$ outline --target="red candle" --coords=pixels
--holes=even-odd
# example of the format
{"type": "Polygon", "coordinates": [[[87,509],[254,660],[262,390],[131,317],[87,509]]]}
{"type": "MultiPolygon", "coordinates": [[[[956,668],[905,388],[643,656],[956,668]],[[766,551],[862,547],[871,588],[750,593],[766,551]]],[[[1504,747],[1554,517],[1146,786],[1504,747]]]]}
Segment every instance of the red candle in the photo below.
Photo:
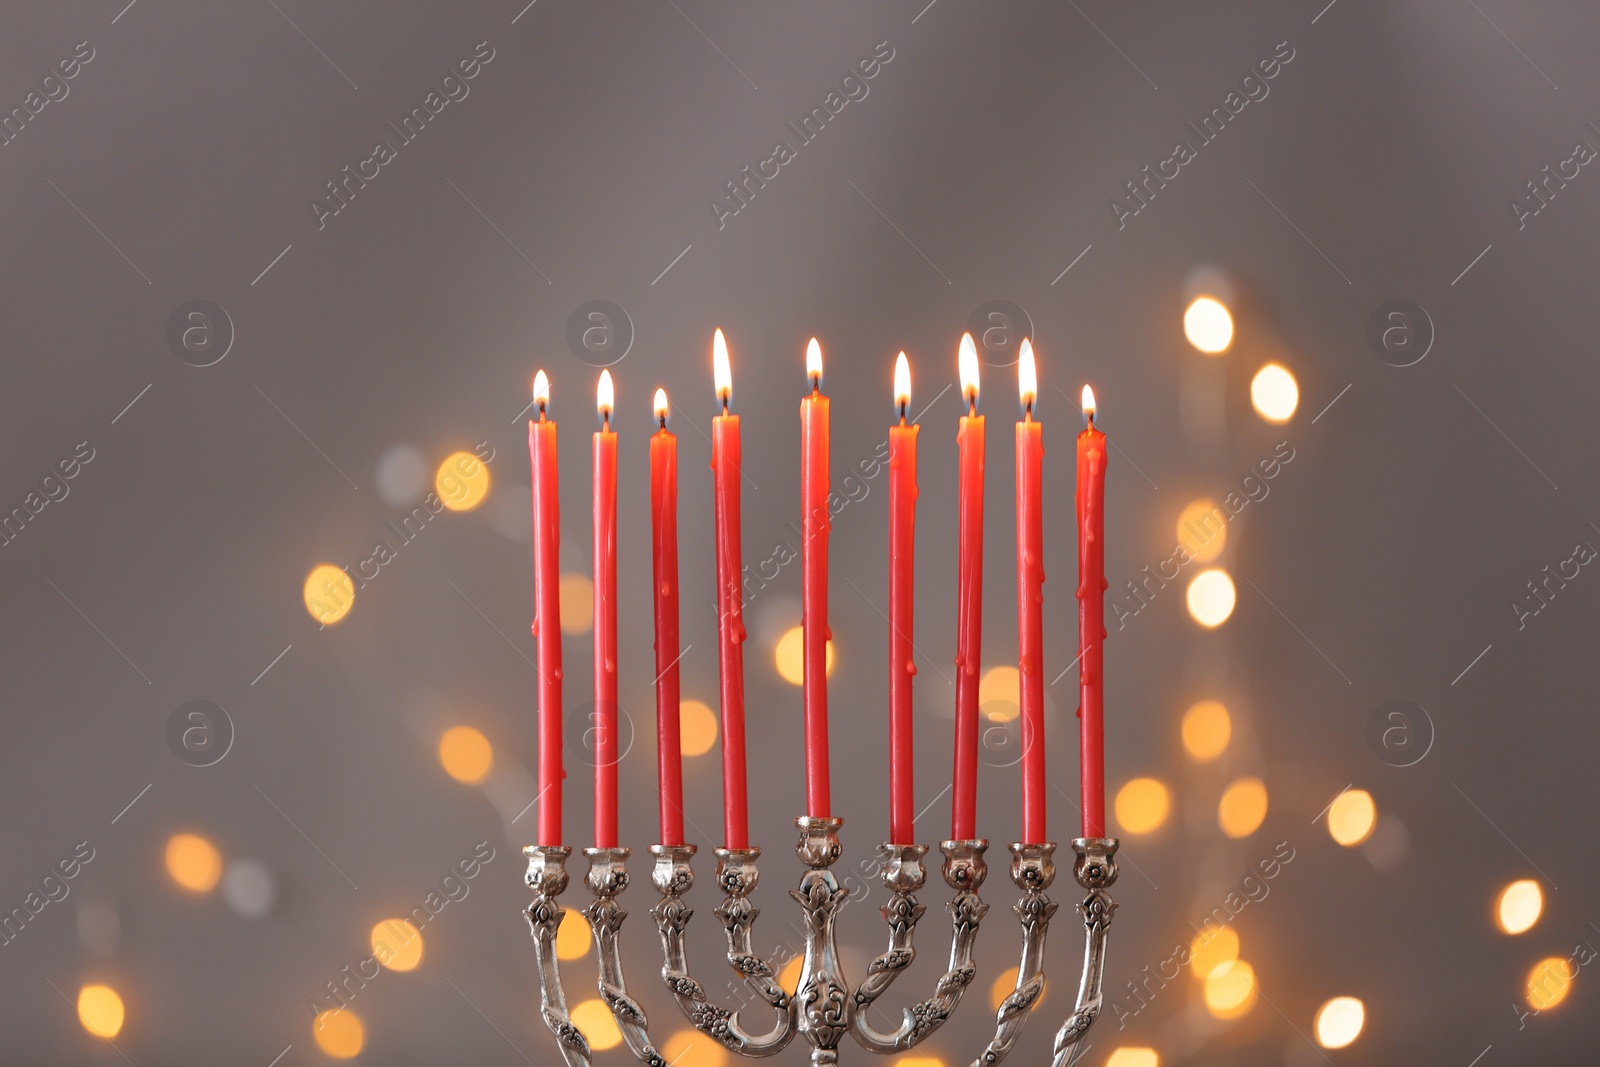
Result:
{"type": "Polygon", "coordinates": [[[913,679],[916,673],[913,640],[914,552],[915,507],[918,493],[916,474],[918,426],[907,423],[910,394],[910,374],[905,352],[899,353],[894,370],[894,394],[900,422],[889,429],[890,482],[889,487],[889,601],[890,843],[914,844],[913,725],[913,679]]]}
{"type": "Polygon", "coordinates": [[[959,501],[958,510],[958,578],[955,749],[953,781],[952,838],[961,841],[975,838],[981,625],[984,458],[985,448],[984,417],[977,414],[979,367],[975,346],[970,334],[962,334],[958,361],[962,388],[969,412],[961,418],[958,433],[959,501]]]}
{"type": "Polygon", "coordinates": [[[1044,580],[1042,530],[1042,426],[1031,417],[1038,390],[1032,342],[1026,338],[1021,342],[1018,369],[1019,391],[1025,417],[1015,425],[1018,597],[1022,796],[1022,843],[1046,842],[1046,773],[1044,731],[1042,588],[1044,580]]]}
{"type": "Polygon", "coordinates": [[[712,459],[715,505],[715,526],[724,802],[724,844],[729,849],[749,848],[744,718],[743,645],[746,636],[742,616],[742,572],[740,526],[741,445],[738,416],[730,415],[731,373],[725,340],[720,329],[714,333],[713,353],[715,387],[723,413],[713,419],[712,459]]]}
{"type": "Polygon", "coordinates": [[[531,631],[537,640],[539,757],[538,762],[539,799],[538,844],[551,847],[562,844],[562,684],[559,585],[559,507],[556,422],[547,419],[549,384],[544,370],[535,375],[533,391],[538,410],[537,421],[529,420],[536,613],[531,631]]]}
{"type": "Polygon", "coordinates": [[[1107,585],[1104,575],[1104,498],[1107,457],[1105,436],[1094,427],[1095,401],[1092,389],[1085,384],[1082,400],[1087,426],[1078,438],[1076,506],[1078,525],[1079,581],[1076,594],[1079,604],[1080,651],[1079,672],[1080,696],[1080,742],[1082,837],[1103,837],[1105,833],[1104,798],[1103,709],[1103,642],[1106,635],[1103,618],[1103,593],[1107,585]]]}
{"type": "Polygon", "coordinates": [[[826,658],[829,638],[827,602],[828,586],[828,546],[831,523],[829,504],[829,399],[819,392],[822,373],[820,347],[814,337],[807,346],[806,364],[812,392],[801,401],[802,449],[801,477],[804,530],[801,547],[802,585],[804,744],[808,814],[815,819],[831,816],[828,738],[826,658]]]}
{"type": "Polygon", "coordinates": [[[668,406],[665,390],[656,389],[654,408],[659,428],[650,441],[651,474],[652,560],[654,603],[660,843],[671,846],[684,845],[682,767],[680,729],[679,620],[677,505],[677,437],[667,430],[668,406]]]}
{"type": "Polygon", "coordinates": [[[596,848],[615,848],[617,843],[617,718],[616,505],[616,434],[611,430],[609,421],[614,405],[613,383],[608,370],[602,370],[597,387],[597,406],[602,428],[592,436],[593,506],[593,561],[595,818],[594,841],[596,848]]]}

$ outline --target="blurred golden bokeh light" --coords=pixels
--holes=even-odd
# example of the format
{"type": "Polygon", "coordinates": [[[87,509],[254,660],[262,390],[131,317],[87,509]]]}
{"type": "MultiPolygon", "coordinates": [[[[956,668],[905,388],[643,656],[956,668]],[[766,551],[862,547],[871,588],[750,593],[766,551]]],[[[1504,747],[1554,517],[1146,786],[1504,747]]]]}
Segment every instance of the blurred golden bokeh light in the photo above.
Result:
{"type": "Polygon", "coordinates": [[[1231,717],[1225,705],[1215,700],[1203,700],[1191,705],[1184,715],[1181,728],[1183,744],[1190,757],[1198,762],[1207,762],[1220,756],[1226,749],[1231,738],[1231,717]]]}
{"type": "Polygon", "coordinates": [[[303,586],[303,598],[306,609],[313,619],[324,625],[333,625],[342,620],[352,609],[355,589],[352,579],[340,568],[331,564],[319,564],[309,573],[303,586]]]}
{"type": "Polygon", "coordinates": [[[1280,364],[1268,362],[1258,371],[1251,383],[1251,397],[1253,406],[1260,417],[1269,422],[1279,424],[1289,421],[1297,409],[1299,397],[1298,384],[1293,374],[1280,364]]]}
{"type": "Polygon", "coordinates": [[[720,1042],[695,1029],[683,1029],[669,1036],[660,1049],[663,1058],[670,1067],[726,1067],[729,1060],[728,1051],[720,1042]]]}
{"type": "Polygon", "coordinates": [[[1220,556],[1226,544],[1227,524],[1227,515],[1212,499],[1201,498],[1193,501],[1180,512],[1176,524],[1176,535],[1178,543],[1193,557],[1193,561],[1203,564],[1212,562],[1220,556]]]}
{"type": "Polygon", "coordinates": [[[313,1019],[312,1028],[314,1040],[324,1054],[337,1059],[351,1059],[360,1053],[365,1044],[365,1030],[360,1018],[348,1008],[324,1010],[313,1019]]]}
{"type": "Polygon", "coordinates": [[[493,748],[485,735],[474,727],[462,725],[450,728],[442,734],[439,744],[439,759],[444,770],[453,778],[465,784],[478,784],[488,776],[493,764],[493,748]]]}
{"type": "Polygon", "coordinates": [[[1197,933],[1191,942],[1190,966],[1195,976],[1203,980],[1220,966],[1231,963],[1239,957],[1240,939],[1233,927],[1221,927],[1216,929],[1206,928],[1197,933]]]}
{"type": "Polygon", "coordinates": [[[422,962],[424,947],[422,934],[412,923],[403,918],[391,918],[380,922],[371,929],[370,941],[374,956],[379,964],[393,971],[405,972],[413,970],[422,962]]]}
{"type": "Polygon", "coordinates": [[[1230,312],[1224,304],[1212,296],[1203,295],[1194,299],[1184,313],[1184,332],[1191,345],[1201,352],[1211,355],[1223,354],[1230,347],[1234,334],[1234,323],[1230,312]]]}
{"type": "Polygon", "coordinates": [[[697,700],[687,700],[680,703],[680,743],[682,754],[688,757],[701,756],[712,750],[718,737],[719,725],[716,713],[704,702],[697,700]]]}
{"type": "Polygon", "coordinates": [[[1106,1067],[1159,1067],[1159,1057],[1153,1049],[1146,1047],[1123,1047],[1115,1050],[1106,1061],[1106,1067]]]}
{"type": "Polygon", "coordinates": [[[1221,829],[1229,838],[1242,838],[1256,831],[1264,821],[1268,810],[1268,793],[1263,781],[1254,777],[1243,777],[1232,782],[1224,792],[1218,805],[1218,819],[1221,829]]]}
{"type": "Polygon", "coordinates": [[[454,511],[467,511],[478,507],[488,495],[491,483],[488,467],[474,453],[460,451],[450,454],[440,465],[435,475],[435,492],[445,507],[454,511]]]}
{"type": "Polygon", "coordinates": [[[1365,1016],[1364,1003],[1358,998],[1340,995],[1325,1002],[1315,1016],[1314,1027],[1318,1044],[1327,1049],[1340,1049],[1352,1044],[1359,1036],[1364,1026],[1365,1016]]]}
{"type": "Polygon", "coordinates": [[[1186,596],[1187,609],[1192,618],[1203,627],[1214,628],[1227,621],[1234,609],[1236,602],[1236,588],[1228,572],[1220,568],[1212,568],[1197,574],[1188,586],[1186,596]]]}
{"type": "MultiPolygon", "coordinates": [[[[788,683],[798,686],[803,684],[803,626],[794,626],[788,630],[779,638],[774,651],[775,665],[781,677],[788,683]]],[[[834,648],[831,640],[826,643],[825,662],[825,673],[831,677],[835,664],[834,648]]]]}
{"type": "Polygon", "coordinates": [[[790,959],[781,969],[778,981],[780,986],[792,996],[797,992],[799,978],[803,965],[803,957],[798,955],[790,959]]]}
{"type": "Polygon", "coordinates": [[[1327,813],[1327,828],[1334,841],[1345,847],[1352,847],[1362,844],[1371,836],[1377,817],[1375,802],[1369,792],[1359,789],[1347,789],[1332,802],[1327,813]]]}
{"type": "Polygon", "coordinates": [[[1576,974],[1576,968],[1567,957],[1548,957],[1541,960],[1530,970],[1526,985],[1526,999],[1529,1006],[1540,1011],[1555,1007],[1565,1000],[1569,993],[1572,981],[1576,974]]]}
{"type": "Polygon", "coordinates": [[[103,984],[88,984],[81,987],[77,1002],[77,1012],[81,1024],[87,1032],[96,1036],[109,1039],[117,1036],[123,1027],[125,1019],[125,1007],[122,999],[115,989],[103,984]]]}
{"type": "Polygon", "coordinates": [[[1145,777],[1130,780],[1117,793],[1114,804],[1115,815],[1120,826],[1128,833],[1148,833],[1158,828],[1166,821],[1170,806],[1170,794],[1165,784],[1154,778],[1145,777]]]}
{"type": "Polygon", "coordinates": [[[566,572],[561,575],[558,588],[562,631],[569,635],[581,635],[589,632],[593,624],[593,599],[594,589],[592,581],[588,576],[575,572],[566,572]]]}
{"type": "Polygon", "coordinates": [[[1242,959],[1218,965],[1205,979],[1203,994],[1207,1010],[1213,1017],[1226,1020],[1240,1017],[1249,1012],[1257,999],[1253,968],[1242,959]]]}
{"type": "Polygon", "coordinates": [[[1010,721],[1020,716],[1020,673],[1017,667],[1006,665],[991,667],[980,677],[979,692],[979,704],[982,715],[989,721],[998,723],[1010,721]]]}
{"type": "Polygon", "coordinates": [[[1508,934],[1520,934],[1532,928],[1542,913],[1542,891],[1537,881],[1524,879],[1509,883],[1499,895],[1496,910],[1496,917],[1501,930],[1508,934]]]}
{"type": "Polygon", "coordinates": [[[578,1004],[571,1011],[571,1020],[585,1036],[594,1051],[604,1051],[614,1048],[622,1042],[622,1036],[610,1008],[601,999],[589,999],[578,1004]]]}
{"type": "Polygon", "coordinates": [[[557,960],[570,961],[583,958],[589,951],[591,944],[590,926],[585,916],[576,910],[568,908],[557,930],[556,947],[557,960]]]}
{"type": "Polygon", "coordinates": [[[918,1053],[912,1053],[904,1055],[893,1061],[893,1067],[946,1067],[945,1061],[941,1058],[918,1053]]]}
{"type": "Polygon", "coordinates": [[[188,833],[174,834],[168,841],[165,850],[165,862],[168,873],[177,884],[191,892],[204,893],[214,889],[221,877],[223,866],[221,855],[214,845],[203,837],[188,833]]]}

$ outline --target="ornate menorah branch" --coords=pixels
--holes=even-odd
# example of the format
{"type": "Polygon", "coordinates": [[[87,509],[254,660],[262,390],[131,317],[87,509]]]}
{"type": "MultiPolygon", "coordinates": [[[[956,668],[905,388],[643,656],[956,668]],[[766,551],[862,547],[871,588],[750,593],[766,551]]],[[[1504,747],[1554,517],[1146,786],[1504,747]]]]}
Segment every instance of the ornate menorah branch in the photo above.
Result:
{"type": "Polygon", "coordinates": [[[867,1019],[867,1009],[913,959],[912,935],[916,922],[926,910],[912,895],[925,884],[926,874],[921,861],[928,846],[881,844],[882,880],[894,896],[881,912],[890,931],[889,949],[874,960],[855,996],[857,1006],[851,1031],[857,1042],[870,1051],[883,1054],[911,1049],[939,1028],[953,1012],[976,973],[972,959],[980,923],[988,908],[976,893],[988,874],[984,858],[987,840],[944,841],[944,878],[956,895],[948,906],[952,919],[952,939],[948,967],[936,985],[933,996],[905,1010],[899,1029],[886,1035],[873,1029],[867,1019]]]}
{"type": "Polygon", "coordinates": [[[774,969],[752,951],[753,927],[759,912],[748,900],[757,884],[760,849],[717,849],[718,863],[717,879],[726,896],[715,912],[726,928],[728,962],[754,993],[778,1014],[774,1027],[764,1035],[751,1035],[741,1023],[740,1013],[710,1004],[702,985],[689,974],[684,936],[693,912],[682,898],[694,884],[690,862],[697,849],[692,845],[672,846],[656,845],[650,848],[656,860],[652,879],[662,898],[653,910],[665,954],[661,975],[690,1023],[736,1052],[749,1057],[766,1057],[781,1051],[793,1037],[795,1020],[790,998],[776,982],[774,969]]]}
{"type": "MultiPolygon", "coordinates": [[[[652,880],[662,899],[652,908],[663,947],[662,977],[691,1024],[748,1058],[770,1056],[786,1047],[797,1033],[807,1037],[813,1067],[837,1065],[839,1043],[847,1032],[867,1051],[886,1054],[912,1049],[950,1017],[977,973],[972,961],[979,925],[989,907],[977,895],[987,873],[984,839],[943,842],[943,877],[955,894],[948,906],[953,926],[949,963],[931,997],[905,1010],[899,1028],[884,1034],[868,1024],[867,1011],[914,959],[913,930],[927,909],[914,896],[926,883],[924,845],[881,845],[882,879],[892,898],[881,910],[889,933],[888,948],[871,962],[864,979],[852,994],[837,957],[837,917],[847,895],[831,869],[842,854],[839,819],[801,817],[797,854],[806,868],[792,897],[802,906],[805,952],[796,994],[792,998],[778,985],[772,965],[753,952],[753,927],[759,912],[749,899],[757,884],[760,849],[718,849],[717,881],[726,896],[716,910],[726,933],[728,962],[755,996],[774,1010],[777,1020],[766,1034],[752,1035],[741,1023],[739,1012],[713,1005],[687,966],[685,936],[692,911],[683,898],[692,886],[695,845],[653,846],[652,880]]],[[[1045,937],[1057,905],[1046,894],[1055,877],[1054,844],[1012,844],[1011,878],[1023,895],[1013,907],[1022,928],[1021,958],[1015,988],[998,1009],[994,1036],[973,1067],[997,1065],[1013,1047],[1043,990],[1045,937]]],[[[615,898],[628,887],[628,848],[584,850],[591,864],[585,881],[596,898],[586,909],[599,958],[599,989],[632,1053],[648,1067],[666,1067],[649,1039],[646,1014],[627,992],[620,955],[620,930],[626,915],[615,898]]],[[[1114,838],[1074,839],[1074,875],[1087,894],[1078,906],[1086,927],[1084,966],[1074,1010],[1056,1036],[1051,1067],[1071,1067],[1081,1041],[1100,1011],[1107,933],[1116,905],[1107,892],[1117,875],[1114,838]]],[[[529,859],[527,882],[535,897],[528,910],[542,987],[541,1012],[569,1067],[589,1067],[590,1046],[568,1015],[553,943],[563,912],[556,900],[568,885],[566,846],[534,846],[523,850],[529,859]]]]}

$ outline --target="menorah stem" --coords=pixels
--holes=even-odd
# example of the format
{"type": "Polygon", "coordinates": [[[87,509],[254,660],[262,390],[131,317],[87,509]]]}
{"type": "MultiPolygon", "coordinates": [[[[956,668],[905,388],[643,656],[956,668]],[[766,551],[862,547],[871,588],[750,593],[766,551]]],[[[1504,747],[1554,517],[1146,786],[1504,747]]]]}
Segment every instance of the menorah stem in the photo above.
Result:
{"type": "Polygon", "coordinates": [[[887,1034],[874,1029],[867,1018],[867,1009],[914,956],[911,944],[912,929],[924,910],[912,894],[922,887],[926,877],[921,861],[927,847],[882,845],[885,864],[882,873],[883,884],[895,895],[882,911],[890,929],[890,948],[870,965],[868,976],[857,993],[851,1033],[866,1050],[882,1054],[905,1051],[931,1035],[950,1017],[976,973],[972,960],[980,923],[988,907],[977,895],[987,873],[984,857],[987,840],[946,841],[940,846],[945,858],[942,876],[956,895],[948,906],[952,919],[952,940],[947,970],[937,983],[933,996],[904,1011],[900,1027],[887,1034]]]}
{"type": "Polygon", "coordinates": [[[523,851],[529,862],[525,880],[535,899],[526,912],[534,942],[541,987],[541,1014],[547,1026],[556,1038],[567,1067],[589,1067],[591,1054],[586,1038],[572,1023],[567,1009],[555,948],[556,932],[565,913],[557,899],[569,883],[564,864],[571,851],[568,846],[527,846],[523,851]]]}
{"type": "Polygon", "coordinates": [[[1009,846],[1013,856],[1010,872],[1013,882],[1024,896],[1012,907],[1020,922],[1023,938],[1017,977],[1013,992],[1006,997],[997,1011],[995,1035],[983,1052],[973,1063],[973,1067],[991,1067],[1004,1059],[1019,1038],[1044,987],[1043,959],[1049,922],[1058,907],[1045,893],[1055,878],[1053,858],[1055,843],[1028,844],[1016,843],[1009,846]]]}
{"type": "Polygon", "coordinates": [[[598,988],[602,999],[610,1009],[629,1048],[640,1061],[650,1067],[666,1067],[666,1063],[649,1041],[647,1017],[641,1007],[627,993],[620,952],[620,929],[627,915],[615,898],[626,889],[629,879],[626,864],[632,850],[627,848],[591,848],[584,851],[590,862],[586,882],[596,899],[584,911],[590,923],[598,960],[598,988]]]}
{"type": "Polygon", "coordinates": [[[1079,838],[1072,842],[1076,855],[1074,872],[1079,884],[1089,893],[1077,906],[1085,922],[1086,936],[1083,970],[1074,1013],[1065,1022],[1056,1036],[1051,1067],[1070,1067],[1076,1056],[1078,1046],[1101,1010],[1103,1002],[1102,984],[1108,930],[1117,905],[1106,891],[1115,881],[1118,873],[1115,855],[1119,841],[1107,838],[1079,838]]]}
{"type": "Polygon", "coordinates": [[[855,1009],[837,957],[836,916],[847,895],[830,868],[843,853],[837,834],[843,820],[829,817],[802,817],[795,820],[802,834],[796,853],[808,869],[802,877],[800,888],[790,894],[801,905],[804,924],[805,953],[796,996],[798,1030],[812,1043],[811,1062],[814,1067],[825,1067],[837,1063],[837,1045],[849,1028],[855,1009]]]}

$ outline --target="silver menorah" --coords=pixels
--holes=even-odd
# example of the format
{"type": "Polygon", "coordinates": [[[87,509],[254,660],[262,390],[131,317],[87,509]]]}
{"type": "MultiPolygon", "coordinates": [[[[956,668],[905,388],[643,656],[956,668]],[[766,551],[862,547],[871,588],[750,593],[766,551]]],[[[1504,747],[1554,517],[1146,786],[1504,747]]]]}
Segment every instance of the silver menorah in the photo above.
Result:
{"type": "MultiPolygon", "coordinates": [[[[847,1033],[870,1053],[889,1054],[912,1049],[946,1023],[977,974],[973,957],[981,921],[990,907],[978,897],[987,874],[985,839],[943,841],[943,878],[954,894],[948,905],[953,930],[948,965],[930,997],[904,1010],[899,1027],[886,1033],[872,1027],[866,1012],[914,960],[913,931],[927,909],[915,896],[926,884],[926,845],[880,845],[881,881],[892,897],[880,910],[888,929],[888,944],[852,992],[837,957],[836,920],[847,895],[831,868],[842,855],[839,818],[800,817],[797,855],[806,869],[792,895],[803,911],[804,954],[796,992],[792,997],[780,986],[773,966],[753,952],[759,848],[717,849],[717,882],[725,897],[715,912],[726,932],[727,962],[756,998],[771,1008],[776,1020],[766,1033],[751,1034],[739,1013],[711,1003],[703,985],[688,972],[685,937],[693,911],[684,898],[693,885],[694,845],[652,845],[652,881],[661,897],[652,909],[663,950],[662,979],[691,1024],[735,1053],[752,1058],[777,1054],[799,1033],[810,1043],[812,1067],[837,1064],[839,1045],[847,1033]]],[[[1043,989],[1046,934],[1058,905],[1046,895],[1055,878],[1054,843],[1011,845],[1010,877],[1022,895],[1013,907],[1022,928],[1021,954],[1015,987],[998,1008],[992,1037],[972,1065],[997,1065],[1015,1045],[1043,989]]],[[[626,914],[617,899],[627,887],[629,848],[591,848],[586,882],[595,899],[583,911],[589,920],[598,958],[598,989],[631,1052],[648,1067],[668,1067],[649,1039],[647,1014],[626,990],[619,937],[626,914]]],[[[1075,1009],[1056,1034],[1051,1067],[1068,1067],[1101,1008],[1106,936],[1117,905],[1107,891],[1117,878],[1116,838],[1073,839],[1075,878],[1087,895],[1077,904],[1087,934],[1075,1009]]],[[[554,942],[564,912],[558,898],[568,885],[569,846],[527,846],[527,884],[535,897],[527,911],[542,985],[541,1012],[569,1067],[590,1067],[591,1047],[568,1013],[554,942]]]]}

